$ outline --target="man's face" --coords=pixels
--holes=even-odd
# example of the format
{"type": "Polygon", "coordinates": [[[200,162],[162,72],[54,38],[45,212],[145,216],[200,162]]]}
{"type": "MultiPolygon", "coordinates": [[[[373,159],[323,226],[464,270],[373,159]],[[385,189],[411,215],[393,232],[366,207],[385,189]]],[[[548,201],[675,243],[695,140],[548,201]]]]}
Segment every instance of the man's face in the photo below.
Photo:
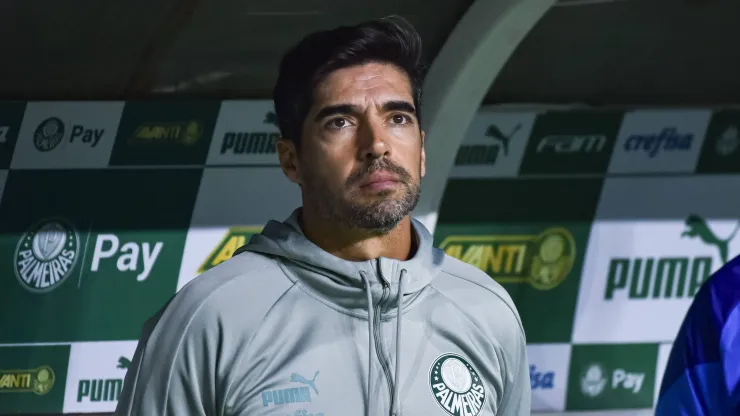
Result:
{"type": "Polygon", "coordinates": [[[423,134],[420,130],[413,102],[412,88],[406,74],[392,65],[372,63],[338,70],[332,73],[317,86],[312,107],[304,122],[300,153],[297,158],[296,181],[302,188],[304,205],[310,205],[326,218],[352,228],[388,232],[413,210],[419,198],[421,178],[424,174],[423,134]]]}

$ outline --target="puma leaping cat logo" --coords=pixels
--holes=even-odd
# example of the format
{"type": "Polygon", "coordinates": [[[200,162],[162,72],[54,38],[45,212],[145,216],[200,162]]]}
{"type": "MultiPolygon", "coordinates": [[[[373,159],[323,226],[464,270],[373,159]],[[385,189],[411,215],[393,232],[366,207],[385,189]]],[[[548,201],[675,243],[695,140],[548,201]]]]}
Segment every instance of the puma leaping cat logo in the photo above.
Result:
{"type": "Polygon", "coordinates": [[[723,264],[728,262],[729,258],[729,242],[733,239],[740,228],[740,221],[735,227],[731,234],[726,239],[720,239],[709,227],[705,220],[700,216],[696,214],[691,214],[685,219],[685,224],[687,228],[681,235],[681,237],[698,237],[706,244],[716,246],[719,251],[721,260],[723,264]]]}
{"type": "Polygon", "coordinates": [[[317,396],[319,393],[316,387],[315,382],[317,375],[318,377],[319,371],[317,371],[314,375],[313,379],[309,380],[300,375],[301,374],[293,373],[291,374],[290,379],[291,382],[295,382],[307,385],[312,388],[316,392],[317,396]]]}
{"type": "Polygon", "coordinates": [[[277,126],[278,126],[278,122],[276,113],[271,111],[266,114],[264,119],[263,122],[265,124],[271,124],[277,126]]]}
{"type": "Polygon", "coordinates": [[[509,144],[512,137],[520,130],[522,125],[518,123],[508,135],[504,134],[495,124],[491,124],[486,131],[485,136],[490,137],[497,141],[501,142],[501,145],[504,155],[508,156],[509,144]]]}
{"type": "Polygon", "coordinates": [[[120,358],[119,356],[117,367],[119,369],[128,369],[131,363],[131,361],[125,357],[121,356],[120,358]]]}

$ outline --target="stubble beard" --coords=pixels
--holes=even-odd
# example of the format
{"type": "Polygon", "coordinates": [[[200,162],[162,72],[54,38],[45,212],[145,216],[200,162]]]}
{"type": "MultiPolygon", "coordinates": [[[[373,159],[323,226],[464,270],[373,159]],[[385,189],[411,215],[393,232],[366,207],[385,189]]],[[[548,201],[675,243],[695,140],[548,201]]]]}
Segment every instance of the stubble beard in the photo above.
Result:
{"type": "Polygon", "coordinates": [[[418,185],[408,184],[403,184],[403,190],[394,192],[392,191],[387,191],[388,196],[382,193],[377,196],[380,200],[367,204],[363,204],[353,201],[344,204],[344,225],[351,227],[372,231],[379,233],[386,233],[396,227],[400,221],[404,219],[415,207],[419,199],[420,193],[418,185]],[[403,192],[401,196],[396,198],[392,197],[393,193],[403,192]]]}
{"type": "MultiPolygon", "coordinates": [[[[401,189],[384,191],[375,195],[374,201],[367,203],[360,202],[355,196],[349,199],[325,187],[318,178],[309,177],[305,184],[304,197],[309,199],[311,204],[324,219],[339,224],[350,229],[358,229],[376,234],[384,234],[390,231],[398,225],[400,221],[410,214],[416,206],[420,197],[420,186],[412,181],[410,175],[400,167],[391,167],[389,170],[399,174],[401,189]]],[[[350,178],[348,186],[356,182],[361,178],[359,174],[354,178],[350,178]]],[[[367,172],[381,169],[377,167],[368,169],[367,172]]]]}

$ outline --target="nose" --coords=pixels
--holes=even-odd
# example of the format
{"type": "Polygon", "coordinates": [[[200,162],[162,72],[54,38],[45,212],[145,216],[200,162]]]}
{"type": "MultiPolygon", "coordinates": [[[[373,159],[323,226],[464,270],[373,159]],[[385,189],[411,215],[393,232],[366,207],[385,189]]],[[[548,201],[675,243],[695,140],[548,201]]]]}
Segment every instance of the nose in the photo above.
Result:
{"type": "Polygon", "coordinates": [[[363,123],[358,134],[360,155],[362,159],[375,159],[389,156],[391,148],[388,140],[387,133],[384,129],[382,123],[371,120],[366,121],[368,122],[363,123]]]}

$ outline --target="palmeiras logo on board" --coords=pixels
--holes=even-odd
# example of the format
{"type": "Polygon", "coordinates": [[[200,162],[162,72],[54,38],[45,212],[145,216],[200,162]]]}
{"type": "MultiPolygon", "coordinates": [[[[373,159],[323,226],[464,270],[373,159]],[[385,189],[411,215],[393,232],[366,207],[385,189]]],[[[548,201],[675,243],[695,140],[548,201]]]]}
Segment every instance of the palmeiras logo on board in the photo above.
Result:
{"type": "Polygon", "coordinates": [[[31,292],[40,293],[49,292],[60,286],[71,274],[78,257],[80,246],[79,236],[73,226],[60,218],[43,220],[31,227],[22,237],[16,247],[14,264],[16,276],[23,287],[31,292]]]}
{"type": "Polygon", "coordinates": [[[723,131],[723,132],[716,140],[715,149],[717,154],[721,156],[727,156],[735,152],[740,146],[740,137],[737,127],[732,125],[723,131]]]}
{"type": "Polygon", "coordinates": [[[487,397],[486,391],[478,372],[466,359],[459,355],[451,353],[445,353],[438,357],[433,363],[430,369],[430,386],[432,394],[436,401],[445,412],[453,416],[476,416],[480,414],[486,402],[487,397]]]}
{"type": "Polygon", "coordinates": [[[61,142],[65,133],[65,126],[61,119],[53,116],[42,121],[36,129],[34,133],[33,143],[37,150],[44,152],[50,151],[57,147],[61,142]]]}
{"type": "Polygon", "coordinates": [[[601,365],[595,363],[590,365],[582,375],[581,380],[581,389],[583,394],[589,397],[598,397],[603,391],[606,386],[607,380],[605,376],[606,372],[601,365]]]}

